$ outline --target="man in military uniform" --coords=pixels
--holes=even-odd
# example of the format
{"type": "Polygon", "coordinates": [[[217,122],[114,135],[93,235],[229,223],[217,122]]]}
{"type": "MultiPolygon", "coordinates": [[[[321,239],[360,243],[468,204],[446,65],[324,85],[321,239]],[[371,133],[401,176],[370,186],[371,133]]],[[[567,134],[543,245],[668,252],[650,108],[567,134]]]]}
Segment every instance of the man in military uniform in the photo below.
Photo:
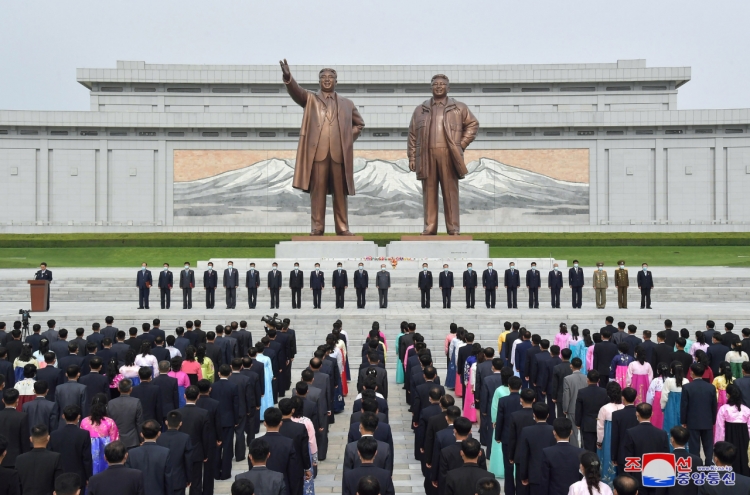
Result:
{"type": "Polygon", "coordinates": [[[615,283],[618,293],[618,307],[622,309],[627,309],[627,292],[629,284],[629,278],[627,269],[625,267],[625,261],[621,259],[618,263],[618,269],[615,273],[615,283]]]}
{"type": "Polygon", "coordinates": [[[593,275],[593,285],[595,289],[596,297],[596,307],[599,309],[604,309],[606,305],[606,291],[608,284],[607,272],[603,270],[603,262],[597,262],[597,269],[593,275]]]}

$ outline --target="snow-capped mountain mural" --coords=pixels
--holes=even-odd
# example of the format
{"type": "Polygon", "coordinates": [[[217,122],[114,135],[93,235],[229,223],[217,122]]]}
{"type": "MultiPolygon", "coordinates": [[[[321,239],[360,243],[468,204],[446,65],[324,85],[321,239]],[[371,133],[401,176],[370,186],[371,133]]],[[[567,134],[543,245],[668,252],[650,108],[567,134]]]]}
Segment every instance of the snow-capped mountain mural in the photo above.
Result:
{"type": "MultiPolygon", "coordinates": [[[[174,208],[175,224],[182,225],[230,224],[235,225],[309,225],[309,198],[307,194],[292,188],[295,159],[270,158],[245,167],[204,178],[174,183],[174,208]]],[[[462,229],[469,232],[471,226],[564,223],[588,223],[589,203],[589,184],[563,181],[538,173],[504,164],[490,158],[482,158],[468,163],[469,174],[459,183],[462,229]]],[[[407,159],[390,160],[355,158],[354,175],[356,195],[349,198],[349,216],[351,225],[422,225],[422,198],[421,183],[409,169],[407,159]]]]}

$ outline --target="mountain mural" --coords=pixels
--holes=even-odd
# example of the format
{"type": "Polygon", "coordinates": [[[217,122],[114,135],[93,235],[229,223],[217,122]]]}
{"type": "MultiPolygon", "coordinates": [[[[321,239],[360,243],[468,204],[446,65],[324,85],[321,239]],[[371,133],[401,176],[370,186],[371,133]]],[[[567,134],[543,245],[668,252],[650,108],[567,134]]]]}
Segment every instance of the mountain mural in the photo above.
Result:
{"type": "MultiPolygon", "coordinates": [[[[223,216],[233,217],[233,221],[253,221],[254,216],[275,213],[301,216],[309,223],[309,200],[307,194],[292,188],[295,160],[271,158],[249,166],[210,177],[174,184],[174,216],[177,223],[200,223],[201,218],[209,217],[214,220],[223,216]]],[[[468,163],[469,174],[460,182],[460,201],[463,224],[465,215],[483,215],[482,224],[486,224],[489,212],[517,210],[517,214],[537,216],[561,215],[572,218],[574,222],[588,221],[589,184],[563,181],[486,158],[468,163]]],[[[389,160],[355,158],[354,166],[355,196],[349,198],[349,214],[354,224],[357,217],[375,219],[398,221],[422,219],[422,199],[421,184],[409,170],[407,159],[389,160]]]]}

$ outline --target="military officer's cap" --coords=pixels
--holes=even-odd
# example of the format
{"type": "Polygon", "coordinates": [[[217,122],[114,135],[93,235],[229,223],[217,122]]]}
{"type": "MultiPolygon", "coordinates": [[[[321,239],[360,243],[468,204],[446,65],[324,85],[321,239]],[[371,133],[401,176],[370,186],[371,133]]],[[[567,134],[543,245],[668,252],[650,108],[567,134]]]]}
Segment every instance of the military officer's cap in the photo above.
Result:
{"type": "Polygon", "coordinates": [[[604,266],[604,263],[602,262],[597,262],[596,265],[597,267],[602,266],[604,266]]]}
{"type": "Polygon", "coordinates": [[[625,263],[625,261],[623,260],[619,260],[618,263],[618,265],[624,265],[625,263]]]}

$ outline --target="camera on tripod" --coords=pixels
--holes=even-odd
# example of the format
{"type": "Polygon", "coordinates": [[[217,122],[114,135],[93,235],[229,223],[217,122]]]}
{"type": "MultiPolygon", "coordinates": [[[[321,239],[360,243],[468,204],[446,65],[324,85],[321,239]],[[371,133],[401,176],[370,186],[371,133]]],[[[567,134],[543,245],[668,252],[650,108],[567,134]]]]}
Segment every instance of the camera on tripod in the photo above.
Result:
{"type": "Polygon", "coordinates": [[[28,334],[29,332],[29,322],[31,310],[28,310],[20,309],[18,313],[19,314],[21,315],[22,329],[22,331],[24,336],[28,334]]]}
{"type": "Polygon", "coordinates": [[[277,326],[283,324],[282,320],[278,317],[278,313],[274,313],[271,317],[271,315],[266,315],[262,317],[261,316],[261,321],[271,326],[277,326]]]}

